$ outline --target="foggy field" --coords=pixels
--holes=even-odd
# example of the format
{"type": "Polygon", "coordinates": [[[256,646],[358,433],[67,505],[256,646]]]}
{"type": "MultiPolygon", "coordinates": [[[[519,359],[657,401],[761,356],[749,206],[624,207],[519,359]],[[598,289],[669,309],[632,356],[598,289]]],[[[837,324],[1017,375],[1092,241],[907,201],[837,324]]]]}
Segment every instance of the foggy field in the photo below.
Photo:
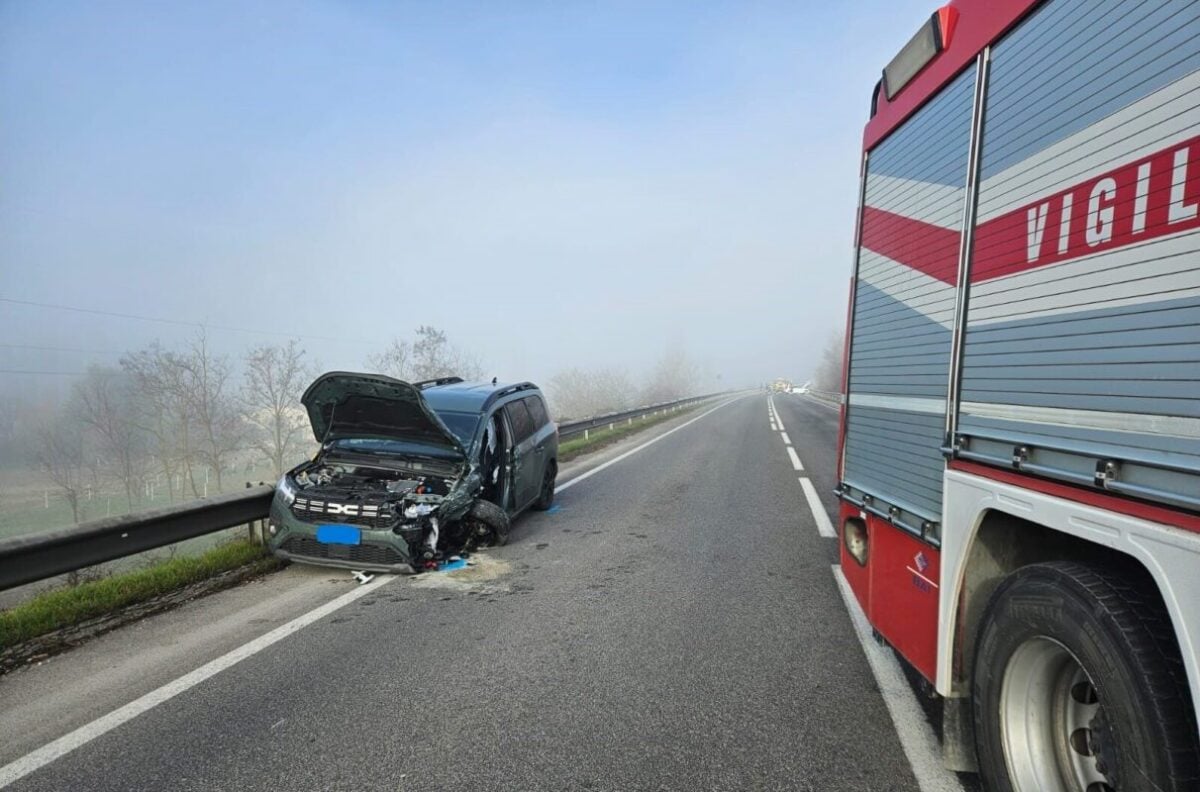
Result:
{"type": "MultiPolygon", "coordinates": [[[[70,505],[54,483],[35,469],[0,470],[0,539],[18,535],[36,533],[70,527],[74,524],[70,505]]],[[[168,506],[183,501],[177,496],[173,502],[166,493],[161,477],[155,477],[153,497],[142,496],[136,499],[130,510],[124,492],[104,487],[86,488],[80,499],[80,522],[168,506]]],[[[257,464],[248,468],[225,472],[228,480],[221,491],[233,492],[244,487],[246,482],[273,484],[276,479],[269,465],[257,464]]],[[[209,486],[208,495],[220,494],[214,486],[209,486]]]]}

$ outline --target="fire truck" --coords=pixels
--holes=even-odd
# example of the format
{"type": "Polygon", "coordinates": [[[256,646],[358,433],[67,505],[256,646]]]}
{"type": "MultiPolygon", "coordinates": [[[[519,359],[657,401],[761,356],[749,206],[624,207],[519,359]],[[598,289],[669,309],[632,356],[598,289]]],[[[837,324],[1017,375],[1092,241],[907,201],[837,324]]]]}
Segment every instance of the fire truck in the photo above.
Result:
{"type": "Polygon", "coordinates": [[[878,636],[930,683],[941,701],[944,761],[951,769],[979,771],[989,789],[1028,792],[1200,789],[1197,705],[1200,700],[1200,3],[1150,0],[956,0],[935,11],[886,67],[873,93],[865,132],[845,357],[838,468],[841,569],[878,636]]]}

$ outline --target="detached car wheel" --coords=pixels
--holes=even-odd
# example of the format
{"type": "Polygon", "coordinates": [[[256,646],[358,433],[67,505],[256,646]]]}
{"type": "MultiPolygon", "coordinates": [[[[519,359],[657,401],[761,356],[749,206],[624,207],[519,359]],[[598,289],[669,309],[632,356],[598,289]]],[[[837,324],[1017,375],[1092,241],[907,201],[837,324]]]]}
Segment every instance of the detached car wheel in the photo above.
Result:
{"type": "Polygon", "coordinates": [[[479,544],[501,546],[508,544],[511,527],[511,522],[506,512],[500,507],[495,504],[485,500],[477,500],[469,510],[467,517],[471,524],[478,533],[479,544]]]}
{"type": "Polygon", "coordinates": [[[556,482],[557,468],[555,462],[551,462],[547,464],[543,477],[543,481],[540,493],[538,498],[533,505],[535,509],[544,511],[550,509],[554,502],[556,482]]]}
{"type": "Polygon", "coordinates": [[[988,602],[976,648],[973,689],[979,767],[989,789],[998,792],[1097,792],[1194,789],[1200,768],[1193,711],[1181,658],[1167,616],[1146,589],[1117,569],[1064,562],[1032,565],[1016,571],[999,586],[988,602]]]}

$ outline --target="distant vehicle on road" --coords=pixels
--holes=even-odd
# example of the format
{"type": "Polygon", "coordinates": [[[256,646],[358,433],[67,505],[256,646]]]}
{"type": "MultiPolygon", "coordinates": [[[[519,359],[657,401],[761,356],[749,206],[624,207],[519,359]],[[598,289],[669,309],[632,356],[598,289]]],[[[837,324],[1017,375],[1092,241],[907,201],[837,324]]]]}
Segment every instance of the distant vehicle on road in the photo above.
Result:
{"type": "Polygon", "coordinates": [[[269,546],[277,556],[302,562],[369,571],[412,572],[436,568],[441,560],[481,544],[506,544],[512,519],[527,508],[548,509],[553,501],[557,470],[558,434],[539,389],[531,383],[466,383],[456,376],[412,384],[377,374],[330,372],[316,379],[301,398],[321,449],[314,459],[284,474],[277,487],[269,518],[269,546]]]}
{"type": "Polygon", "coordinates": [[[1070,0],[954,0],[934,13],[886,67],[873,93],[864,144],[838,466],[842,570],[873,626],[943,696],[944,754],[952,769],[981,771],[989,790],[1193,790],[1200,776],[1197,723],[1200,695],[1200,4],[1070,0]]]}

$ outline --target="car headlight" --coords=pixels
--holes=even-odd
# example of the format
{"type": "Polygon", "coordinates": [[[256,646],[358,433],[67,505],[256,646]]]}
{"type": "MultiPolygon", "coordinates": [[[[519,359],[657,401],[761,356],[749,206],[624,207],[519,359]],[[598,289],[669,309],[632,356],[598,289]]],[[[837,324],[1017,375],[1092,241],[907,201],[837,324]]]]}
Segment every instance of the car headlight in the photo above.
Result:
{"type": "Polygon", "coordinates": [[[276,491],[282,498],[285,504],[291,505],[296,499],[298,490],[294,482],[285,474],[280,480],[276,486],[276,491]]]}

